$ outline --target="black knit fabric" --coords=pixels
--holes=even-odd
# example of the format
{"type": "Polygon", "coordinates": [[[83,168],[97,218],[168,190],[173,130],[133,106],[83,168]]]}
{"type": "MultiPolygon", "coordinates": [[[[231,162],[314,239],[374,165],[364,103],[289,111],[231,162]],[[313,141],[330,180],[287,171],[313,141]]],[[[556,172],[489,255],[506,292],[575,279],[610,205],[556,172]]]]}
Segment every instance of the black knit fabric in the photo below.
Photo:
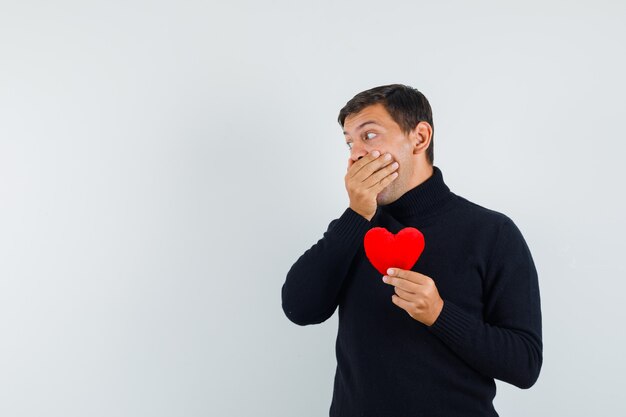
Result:
{"type": "Polygon", "coordinates": [[[538,378],[542,364],[542,337],[540,296],[537,272],[529,249],[519,229],[508,216],[473,203],[453,193],[445,183],[440,167],[434,166],[432,176],[389,205],[379,206],[371,222],[349,208],[331,222],[320,240],[302,254],[289,270],[282,288],[282,307],[289,320],[301,326],[325,322],[338,308],[339,320],[336,347],[337,364],[332,401],[329,411],[330,417],[444,417],[499,416],[493,405],[496,388],[494,378],[522,388],[530,388],[538,378]],[[442,311],[432,327],[422,324],[392,302],[393,286],[382,282],[382,276],[365,257],[363,239],[369,228],[382,226],[395,233],[405,227],[417,227],[425,237],[424,251],[412,270],[432,277],[444,302],[442,311]]]}

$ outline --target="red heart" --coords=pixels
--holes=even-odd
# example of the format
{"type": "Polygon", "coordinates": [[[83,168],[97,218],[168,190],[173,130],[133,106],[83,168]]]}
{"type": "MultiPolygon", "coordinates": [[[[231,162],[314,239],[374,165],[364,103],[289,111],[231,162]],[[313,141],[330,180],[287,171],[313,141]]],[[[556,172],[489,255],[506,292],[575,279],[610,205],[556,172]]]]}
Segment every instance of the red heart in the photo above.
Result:
{"type": "Polygon", "coordinates": [[[417,261],[421,254],[425,245],[424,236],[418,229],[411,227],[404,228],[394,235],[383,227],[374,227],[367,232],[364,238],[364,248],[367,257],[372,264],[381,274],[386,275],[389,267],[397,267],[401,269],[410,270],[417,261]]]}

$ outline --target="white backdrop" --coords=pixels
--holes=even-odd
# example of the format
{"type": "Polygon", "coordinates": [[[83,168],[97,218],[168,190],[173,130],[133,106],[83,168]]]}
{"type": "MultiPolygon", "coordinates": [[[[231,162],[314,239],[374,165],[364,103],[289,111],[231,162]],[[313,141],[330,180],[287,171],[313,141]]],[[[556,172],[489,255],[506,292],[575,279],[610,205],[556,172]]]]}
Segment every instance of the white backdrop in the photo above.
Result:
{"type": "Polygon", "coordinates": [[[334,346],[338,315],[319,325],[299,327],[288,321],[281,309],[280,290],[291,264],[314,243],[349,204],[343,180],[349,153],[336,120],[339,109],[357,92],[382,84],[404,83],[422,90],[433,106],[435,159],[453,193],[509,215],[523,232],[538,268],[543,311],[544,363],[538,382],[527,391],[499,381],[495,405],[501,416],[626,416],[622,393],[626,347],[624,301],[624,153],[626,5],[617,1],[436,2],[360,1],[341,2],[62,1],[0,1],[0,416],[328,416],[335,367],[334,346]]]}

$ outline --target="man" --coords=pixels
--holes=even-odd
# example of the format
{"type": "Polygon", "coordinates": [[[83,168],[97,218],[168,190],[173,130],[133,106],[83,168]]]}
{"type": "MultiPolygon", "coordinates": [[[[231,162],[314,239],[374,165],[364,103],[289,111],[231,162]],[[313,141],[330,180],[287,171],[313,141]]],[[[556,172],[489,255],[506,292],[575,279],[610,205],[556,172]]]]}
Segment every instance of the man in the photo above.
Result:
{"type": "Polygon", "coordinates": [[[433,164],[433,122],[430,104],[420,92],[408,86],[393,84],[374,88],[357,94],[338,114],[350,152],[345,182],[350,204],[339,218],[332,220],[322,238],[293,264],[282,287],[282,307],[287,317],[296,324],[306,325],[324,322],[339,306],[339,323],[336,344],[337,365],[330,413],[330,417],[499,416],[492,403],[496,392],[495,378],[527,390],[536,382],[543,364],[540,296],[537,273],[530,251],[520,231],[511,219],[502,213],[483,207],[451,192],[444,181],[441,169],[433,164]],[[365,256],[362,239],[371,227],[384,227],[394,234],[406,227],[416,227],[425,236],[425,248],[411,271],[393,267],[382,277],[365,256]]]}

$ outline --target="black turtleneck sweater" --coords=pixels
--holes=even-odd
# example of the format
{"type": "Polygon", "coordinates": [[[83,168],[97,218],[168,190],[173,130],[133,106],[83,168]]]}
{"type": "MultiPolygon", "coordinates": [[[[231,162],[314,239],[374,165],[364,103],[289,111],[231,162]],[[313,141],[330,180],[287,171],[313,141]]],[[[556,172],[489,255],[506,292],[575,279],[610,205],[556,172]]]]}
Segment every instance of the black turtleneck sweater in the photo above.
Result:
{"type": "Polygon", "coordinates": [[[478,205],[451,192],[445,183],[440,169],[434,165],[432,176],[390,204],[379,207],[371,222],[348,207],[339,218],[332,220],[322,238],[302,254],[289,270],[282,288],[282,308],[289,319],[300,326],[325,322],[339,306],[339,320],[336,347],[337,363],[332,401],[329,412],[331,417],[448,417],[499,416],[492,405],[496,391],[495,378],[522,388],[530,388],[537,380],[542,364],[542,339],[540,297],[537,273],[530,251],[518,227],[505,215],[478,205]],[[382,276],[370,263],[364,253],[363,240],[367,230],[378,225],[396,233],[404,227],[416,227],[425,237],[425,249],[412,269],[433,279],[444,302],[440,315],[431,326],[424,325],[392,302],[394,287],[381,281],[382,276]]]}

